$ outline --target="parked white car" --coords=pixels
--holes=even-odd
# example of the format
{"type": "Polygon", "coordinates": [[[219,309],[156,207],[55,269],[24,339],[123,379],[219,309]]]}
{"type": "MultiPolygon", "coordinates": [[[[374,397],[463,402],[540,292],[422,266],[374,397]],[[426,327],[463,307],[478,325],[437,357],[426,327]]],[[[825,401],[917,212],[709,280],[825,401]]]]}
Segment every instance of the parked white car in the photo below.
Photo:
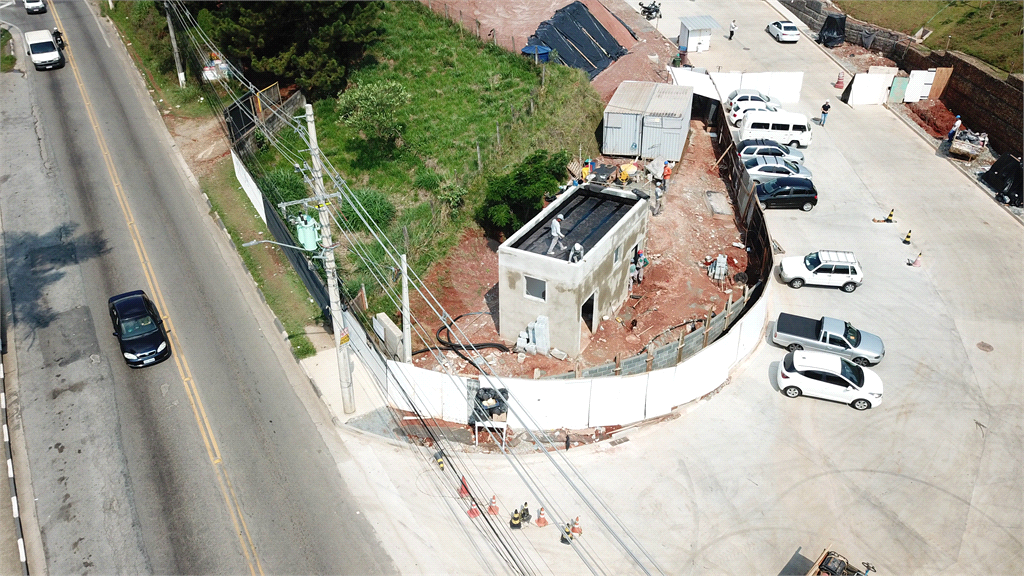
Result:
{"type": "Polygon", "coordinates": [[[725,103],[725,110],[730,111],[737,103],[749,101],[754,101],[770,103],[776,105],[781,105],[781,102],[777,99],[769,96],[755,89],[741,88],[732,91],[728,96],[725,103]]]}
{"type": "Polygon", "coordinates": [[[790,21],[778,21],[770,23],[765,30],[774,37],[779,42],[796,42],[800,39],[800,34],[796,25],[790,21]]]}
{"type": "Polygon", "coordinates": [[[812,173],[804,166],[773,156],[756,156],[742,161],[753,183],[760,184],[784,177],[790,177],[808,179],[812,179],[812,173]]]}
{"type": "Polygon", "coordinates": [[[845,292],[853,292],[863,281],[862,269],[855,256],[852,252],[847,252],[827,250],[821,250],[802,257],[798,256],[783,258],[780,264],[780,279],[793,288],[799,288],[807,284],[839,287],[845,292]]]}
{"type": "Polygon", "coordinates": [[[778,104],[756,100],[748,100],[744,101],[737,101],[729,111],[728,116],[730,122],[735,126],[739,126],[745,115],[748,111],[763,110],[776,112],[783,111],[778,104]]]}
{"type": "Polygon", "coordinates": [[[777,372],[777,384],[782,393],[789,398],[797,398],[803,395],[843,403],[859,410],[864,410],[881,405],[883,394],[883,385],[881,379],[870,369],[859,366],[844,358],[823,352],[805,351],[788,352],[783,360],[779,362],[777,372]]]}

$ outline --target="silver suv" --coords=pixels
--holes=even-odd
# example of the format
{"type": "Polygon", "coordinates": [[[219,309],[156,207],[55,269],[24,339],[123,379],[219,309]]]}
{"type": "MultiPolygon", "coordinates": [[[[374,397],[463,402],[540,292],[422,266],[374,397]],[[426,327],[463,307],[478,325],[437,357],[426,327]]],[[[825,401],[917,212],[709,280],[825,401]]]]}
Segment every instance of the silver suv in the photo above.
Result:
{"type": "Polygon", "coordinates": [[[844,292],[851,293],[862,283],[863,279],[862,269],[855,256],[852,252],[823,250],[801,257],[797,256],[784,258],[780,264],[780,279],[791,287],[797,289],[807,284],[840,287],[844,292]]]}

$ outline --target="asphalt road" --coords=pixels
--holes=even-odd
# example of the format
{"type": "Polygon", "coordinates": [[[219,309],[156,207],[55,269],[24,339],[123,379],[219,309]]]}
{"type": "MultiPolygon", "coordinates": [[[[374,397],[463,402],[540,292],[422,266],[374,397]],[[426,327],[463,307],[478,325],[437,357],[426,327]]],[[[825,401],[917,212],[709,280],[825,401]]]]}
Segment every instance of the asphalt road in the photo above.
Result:
{"type": "Polygon", "coordinates": [[[0,81],[4,102],[0,124],[4,146],[0,199],[6,267],[13,309],[8,363],[8,399],[14,418],[20,492],[24,486],[23,510],[30,560],[43,560],[50,573],[390,573],[396,570],[367,521],[360,514],[334,460],[345,448],[326,444],[313,396],[226,238],[208,215],[195,183],[190,181],[141,80],[108,24],[95,17],[86,2],[51,4],[47,15],[30,16],[18,5],[3,7],[0,16],[24,30],[60,27],[69,39],[69,64],[62,70],[5,74],[0,81]],[[141,370],[130,370],[122,361],[105,309],[108,296],[141,287],[152,296],[171,330],[172,360],[141,370]]]}

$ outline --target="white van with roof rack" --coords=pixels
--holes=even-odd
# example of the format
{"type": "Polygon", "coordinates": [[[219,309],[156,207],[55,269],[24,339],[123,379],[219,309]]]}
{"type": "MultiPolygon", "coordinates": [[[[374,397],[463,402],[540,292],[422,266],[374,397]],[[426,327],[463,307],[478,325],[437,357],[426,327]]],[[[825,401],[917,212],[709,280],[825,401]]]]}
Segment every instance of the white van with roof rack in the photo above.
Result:
{"type": "Polygon", "coordinates": [[[759,138],[768,139],[791,146],[798,146],[804,148],[810,145],[812,137],[811,124],[805,115],[791,112],[763,110],[753,110],[746,113],[740,122],[740,136],[739,141],[759,138]]]}

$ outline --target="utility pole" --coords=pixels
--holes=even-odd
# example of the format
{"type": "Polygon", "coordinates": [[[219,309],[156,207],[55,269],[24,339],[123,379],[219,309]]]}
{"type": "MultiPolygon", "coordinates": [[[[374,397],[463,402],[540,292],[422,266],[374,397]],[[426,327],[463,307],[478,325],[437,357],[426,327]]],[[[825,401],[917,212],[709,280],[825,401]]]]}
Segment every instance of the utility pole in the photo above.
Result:
{"type": "Polygon", "coordinates": [[[403,338],[403,361],[410,364],[412,360],[411,323],[411,316],[409,300],[408,283],[408,271],[406,254],[401,254],[402,278],[402,298],[403,338]]]}
{"type": "Polygon", "coordinates": [[[164,5],[170,37],[172,44],[174,58],[179,82],[179,86],[183,88],[185,85],[185,74],[182,68],[173,25],[172,23],[170,6],[169,2],[165,0],[164,5]]]}
{"type": "Polygon", "coordinates": [[[306,104],[305,109],[308,128],[313,166],[312,180],[318,205],[321,228],[321,244],[325,250],[324,259],[328,285],[332,322],[338,362],[343,408],[346,415],[355,412],[349,337],[342,312],[336,272],[336,265],[331,236],[330,215],[328,208],[329,200],[323,186],[323,178],[312,105],[306,104]]]}

